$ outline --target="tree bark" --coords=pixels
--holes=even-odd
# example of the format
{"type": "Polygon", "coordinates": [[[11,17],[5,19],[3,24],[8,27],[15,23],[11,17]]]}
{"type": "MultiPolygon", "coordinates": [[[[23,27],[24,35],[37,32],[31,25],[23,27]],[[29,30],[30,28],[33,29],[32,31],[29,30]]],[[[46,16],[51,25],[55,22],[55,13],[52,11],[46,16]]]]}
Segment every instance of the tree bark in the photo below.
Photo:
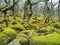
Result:
{"type": "Polygon", "coordinates": [[[59,20],[60,22],[60,0],[59,0],[58,5],[58,10],[59,20]]]}
{"type": "Polygon", "coordinates": [[[8,27],[8,23],[6,17],[7,17],[6,14],[8,13],[4,12],[4,21],[6,25],[6,27],[8,27]]]}

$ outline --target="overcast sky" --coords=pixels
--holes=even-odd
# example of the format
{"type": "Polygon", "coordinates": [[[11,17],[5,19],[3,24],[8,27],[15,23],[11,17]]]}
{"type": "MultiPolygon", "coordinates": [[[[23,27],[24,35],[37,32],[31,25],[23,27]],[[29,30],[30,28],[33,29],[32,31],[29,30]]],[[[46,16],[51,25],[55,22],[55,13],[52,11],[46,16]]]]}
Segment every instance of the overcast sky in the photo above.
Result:
{"type": "MultiPolygon", "coordinates": [[[[53,3],[58,2],[58,0],[52,0],[53,3]]],[[[51,2],[51,0],[48,1],[51,2]]]]}

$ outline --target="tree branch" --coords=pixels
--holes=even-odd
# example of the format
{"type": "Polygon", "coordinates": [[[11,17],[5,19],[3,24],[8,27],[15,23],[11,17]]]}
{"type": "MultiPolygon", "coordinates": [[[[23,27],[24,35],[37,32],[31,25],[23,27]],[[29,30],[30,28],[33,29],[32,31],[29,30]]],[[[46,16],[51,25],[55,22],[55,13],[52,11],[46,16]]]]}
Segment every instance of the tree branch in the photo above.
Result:
{"type": "Polygon", "coordinates": [[[41,0],[38,1],[33,3],[30,3],[33,5],[38,4],[41,0]]]}

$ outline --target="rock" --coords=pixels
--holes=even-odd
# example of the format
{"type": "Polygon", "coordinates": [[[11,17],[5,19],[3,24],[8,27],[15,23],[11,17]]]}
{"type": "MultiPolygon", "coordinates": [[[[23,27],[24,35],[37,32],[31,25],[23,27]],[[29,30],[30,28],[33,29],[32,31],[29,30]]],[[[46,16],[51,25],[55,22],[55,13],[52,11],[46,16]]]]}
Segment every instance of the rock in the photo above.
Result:
{"type": "Polygon", "coordinates": [[[6,44],[9,45],[19,45],[19,41],[17,41],[16,39],[11,42],[12,43],[6,44]]]}

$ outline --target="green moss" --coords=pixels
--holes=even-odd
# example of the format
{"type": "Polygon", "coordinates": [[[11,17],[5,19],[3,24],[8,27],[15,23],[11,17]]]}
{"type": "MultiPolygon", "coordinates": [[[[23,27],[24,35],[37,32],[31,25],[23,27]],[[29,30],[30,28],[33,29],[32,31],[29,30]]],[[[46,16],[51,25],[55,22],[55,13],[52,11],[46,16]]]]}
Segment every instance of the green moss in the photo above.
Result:
{"type": "Polygon", "coordinates": [[[5,23],[1,24],[0,25],[1,28],[5,28],[7,26],[4,24],[5,23]]]}
{"type": "Polygon", "coordinates": [[[5,31],[1,32],[7,35],[13,35],[11,34],[16,35],[16,33],[13,29],[9,28],[4,28],[4,30],[5,31]]]}
{"type": "Polygon", "coordinates": [[[49,34],[55,32],[57,29],[54,27],[50,25],[49,26],[40,28],[40,29],[35,31],[38,33],[42,33],[46,35],[47,34],[49,34]]]}
{"type": "Polygon", "coordinates": [[[56,32],[60,34],[60,30],[59,28],[56,32]]]}
{"type": "Polygon", "coordinates": [[[16,20],[16,22],[21,23],[23,22],[23,20],[17,17],[16,20]]]}
{"type": "Polygon", "coordinates": [[[20,37],[19,43],[22,45],[23,45],[27,44],[28,40],[26,38],[20,37]]]}
{"type": "Polygon", "coordinates": [[[1,27],[0,28],[0,33],[3,31],[5,30],[1,27]]]}
{"type": "Polygon", "coordinates": [[[22,37],[27,38],[27,35],[21,33],[17,35],[17,39],[18,38],[22,37]]]}
{"type": "Polygon", "coordinates": [[[22,32],[22,33],[27,35],[28,34],[31,32],[29,30],[25,30],[23,31],[22,32]]]}
{"type": "Polygon", "coordinates": [[[60,29],[60,22],[57,22],[53,24],[54,27],[60,29]]]}
{"type": "Polygon", "coordinates": [[[26,29],[22,26],[24,25],[18,24],[14,25],[10,28],[21,31],[26,29]]]}
{"type": "Polygon", "coordinates": [[[18,33],[17,40],[18,38],[17,42],[18,40],[21,45],[25,45],[26,44],[28,40],[26,39],[28,38],[27,35],[23,34],[20,33],[19,35],[18,33]]]}
{"type": "Polygon", "coordinates": [[[9,43],[14,39],[15,39],[17,34],[16,33],[13,29],[7,28],[5,28],[3,32],[0,33],[0,45],[4,45],[9,43]]]}
{"type": "Polygon", "coordinates": [[[13,22],[12,25],[18,24],[17,23],[17,22],[13,22]]]}
{"type": "Polygon", "coordinates": [[[57,29],[54,27],[49,25],[48,27],[47,25],[47,30],[51,33],[56,31],[57,29]]]}
{"type": "Polygon", "coordinates": [[[6,35],[2,33],[0,33],[0,45],[5,45],[6,44],[5,39],[6,41],[6,35]]]}
{"type": "Polygon", "coordinates": [[[33,30],[25,30],[20,33],[30,36],[34,36],[39,35],[34,31],[36,30],[31,29],[33,30]]]}
{"type": "Polygon", "coordinates": [[[4,23],[2,22],[4,21],[0,21],[0,24],[4,23]]]}
{"type": "Polygon", "coordinates": [[[44,36],[36,36],[31,39],[31,45],[60,45],[60,34],[54,33],[52,34],[51,34],[44,36]]]}
{"type": "Polygon", "coordinates": [[[40,33],[44,33],[48,31],[47,30],[46,27],[44,27],[39,30],[40,33]]]}
{"type": "Polygon", "coordinates": [[[19,37],[19,43],[22,45],[28,45],[29,36],[24,34],[19,34],[17,38],[19,37]]]}
{"type": "Polygon", "coordinates": [[[27,45],[28,43],[28,39],[29,41],[31,37],[36,36],[37,36],[37,33],[34,31],[30,30],[26,30],[24,31],[23,31],[19,34],[17,38],[20,38],[19,41],[21,45],[27,45]]]}

